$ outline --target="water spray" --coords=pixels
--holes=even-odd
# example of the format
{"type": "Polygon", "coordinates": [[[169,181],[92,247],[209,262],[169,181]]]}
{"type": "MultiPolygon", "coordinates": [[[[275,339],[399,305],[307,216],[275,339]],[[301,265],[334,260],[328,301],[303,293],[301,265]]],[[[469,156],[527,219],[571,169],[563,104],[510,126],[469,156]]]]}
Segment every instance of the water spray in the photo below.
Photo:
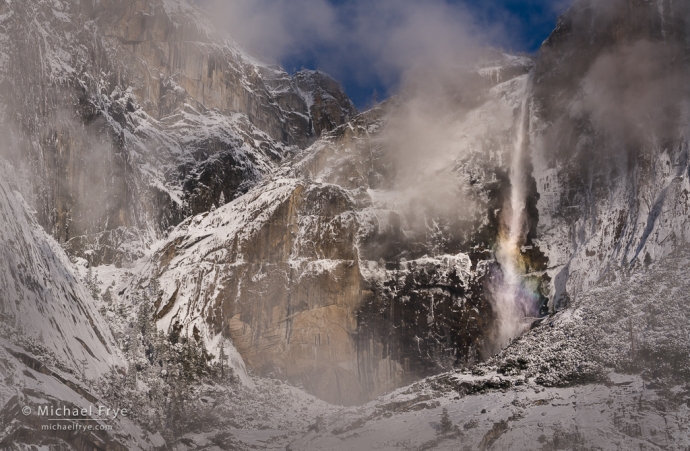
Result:
{"type": "Polygon", "coordinates": [[[537,296],[524,282],[527,267],[522,257],[521,248],[525,243],[527,231],[526,203],[527,191],[524,158],[529,127],[529,105],[531,77],[525,81],[525,89],[512,154],[510,172],[511,194],[509,200],[503,210],[503,218],[496,255],[502,271],[497,276],[497,282],[492,291],[497,322],[495,331],[494,346],[501,349],[528,330],[533,320],[537,296]]]}

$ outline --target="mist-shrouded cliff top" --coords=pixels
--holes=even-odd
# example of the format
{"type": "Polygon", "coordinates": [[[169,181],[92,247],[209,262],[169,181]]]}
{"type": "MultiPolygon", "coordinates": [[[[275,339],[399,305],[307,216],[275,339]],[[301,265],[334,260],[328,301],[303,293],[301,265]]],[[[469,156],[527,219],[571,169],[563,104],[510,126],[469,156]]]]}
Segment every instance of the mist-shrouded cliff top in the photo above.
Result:
{"type": "Polygon", "coordinates": [[[191,213],[197,213],[242,194],[295,150],[314,140],[317,134],[341,124],[355,109],[331,79],[315,77],[301,87],[280,67],[259,62],[213,28],[200,10],[184,2],[101,2],[96,6],[88,2],[4,2],[3,6],[3,102],[8,138],[8,151],[19,165],[41,175],[31,186],[39,221],[60,243],[67,243],[74,253],[98,263],[124,262],[143,255],[127,243],[136,242],[145,247],[191,213]]]}
{"type": "Polygon", "coordinates": [[[690,94],[687,89],[690,9],[673,1],[576,1],[535,56],[514,56],[495,49],[475,52],[476,60],[410,69],[400,94],[360,113],[336,80],[322,71],[301,70],[293,74],[255,57],[214,26],[205,11],[185,0],[6,2],[0,3],[0,238],[4,255],[0,291],[2,373],[0,447],[64,449],[638,449],[685,449],[687,445],[687,316],[682,281],[688,243],[690,94]],[[25,407],[101,404],[128,408],[132,415],[113,422],[113,430],[74,435],[41,429],[45,418],[18,413],[25,407]]]}

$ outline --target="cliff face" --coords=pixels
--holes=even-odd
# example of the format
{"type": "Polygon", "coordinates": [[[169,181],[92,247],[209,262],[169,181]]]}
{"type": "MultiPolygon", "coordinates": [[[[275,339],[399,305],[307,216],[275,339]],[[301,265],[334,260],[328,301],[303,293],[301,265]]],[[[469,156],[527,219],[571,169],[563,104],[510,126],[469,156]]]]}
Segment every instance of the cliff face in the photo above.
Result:
{"type": "Polygon", "coordinates": [[[690,63],[688,45],[690,11],[686,4],[666,1],[631,2],[622,0],[613,2],[578,1],[559,21],[558,27],[544,45],[535,73],[535,118],[533,130],[535,176],[539,190],[540,242],[554,268],[550,272],[554,280],[553,307],[556,311],[566,306],[569,299],[620,269],[640,269],[659,259],[688,240],[688,170],[689,94],[685,83],[690,63]]]}
{"type": "Polygon", "coordinates": [[[561,20],[534,63],[531,59],[494,54],[493,62],[463,75],[432,126],[435,136],[403,127],[421,97],[403,96],[360,115],[335,80],[320,72],[302,71],[292,76],[276,66],[259,62],[212,28],[202,12],[183,0],[113,1],[0,2],[0,117],[4,141],[2,150],[17,175],[16,188],[36,211],[37,222],[71,254],[97,265],[139,263],[117,300],[133,304],[141,290],[161,284],[153,300],[158,328],[211,342],[229,338],[254,372],[302,384],[308,391],[334,403],[357,404],[416,379],[489,357],[497,314],[490,298],[502,271],[494,257],[511,188],[510,164],[520,130],[527,126],[525,244],[520,250],[538,307],[549,299],[552,312],[565,308],[570,299],[620,269],[641,269],[687,241],[690,182],[688,168],[688,8],[675,2],[579,1],[561,20]],[[523,104],[528,114],[520,121],[523,104]]]}
{"type": "MultiPolygon", "coordinates": [[[[485,83],[458,108],[461,113],[446,125],[456,131],[456,146],[445,160],[420,160],[418,172],[434,178],[446,174],[467,195],[451,214],[426,201],[412,209],[402,187],[409,182],[393,161],[408,158],[387,148],[396,113],[405,109],[406,100],[385,107],[380,114],[365,114],[314,144],[276,177],[285,177],[290,188],[280,200],[270,200],[275,215],[263,222],[268,229],[242,241],[234,231],[225,238],[227,249],[265,249],[255,261],[280,262],[281,270],[266,276],[256,267],[232,280],[232,291],[212,293],[216,306],[233,299],[234,307],[206,322],[209,335],[224,333],[240,344],[240,349],[263,374],[279,374],[305,384],[312,392],[336,402],[353,403],[428,374],[487,355],[492,324],[496,319],[487,290],[498,273],[492,256],[501,224],[500,213],[509,191],[508,169],[522,101],[529,96],[527,173],[526,242],[520,252],[539,299],[556,312],[605,277],[617,277],[620,272],[644,268],[687,240],[688,156],[688,96],[682,80],[687,80],[687,8],[666,2],[618,2],[603,4],[581,1],[562,17],[556,30],[544,45],[531,78],[523,75],[531,66],[503,60],[478,71],[485,83]],[[327,320],[306,320],[331,305],[341,312],[327,320]],[[297,352],[291,337],[299,317],[305,318],[297,352]],[[342,393],[358,392],[358,396],[344,399],[342,393]],[[254,288],[246,292],[238,288],[246,283],[254,288]],[[300,293],[318,293],[307,301],[300,293]]],[[[158,277],[168,278],[163,327],[170,327],[189,300],[179,293],[169,270],[157,265],[158,277]]],[[[199,293],[200,283],[186,277],[188,293],[199,293]]],[[[218,233],[211,221],[201,227],[213,237],[218,233]]],[[[247,264],[233,255],[227,262],[247,264]]],[[[234,203],[237,215],[246,208],[234,203]]],[[[189,319],[179,324],[193,329],[189,319]]]]}
{"type": "Polygon", "coordinates": [[[216,109],[222,112],[241,112],[246,114],[250,121],[274,139],[289,144],[304,145],[308,135],[308,114],[306,106],[294,89],[290,78],[281,68],[255,64],[235,46],[219,37],[201,13],[184,1],[167,0],[154,2],[140,1],[125,3],[114,1],[102,3],[93,13],[104,35],[118,45],[119,60],[125,64],[132,76],[133,91],[147,113],[158,119],[167,116],[186,103],[198,108],[216,109]]]}
{"type": "Polygon", "coordinates": [[[190,214],[195,214],[233,199],[275,169],[286,156],[313,140],[314,130],[333,129],[354,109],[338,85],[326,77],[297,89],[295,81],[281,68],[258,62],[212,29],[201,12],[184,1],[84,2],[66,1],[1,4],[2,51],[1,75],[5,153],[26,176],[26,195],[36,207],[40,223],[73,253],[97,264],[131,261],[142,256],[143,249],[190,214]],[[308,106],[304,99],[313,97],[312,88],[319,100],[308,106]],[[312,115],[318,116],[319,125],[314,129],[312,115]],[[343,102],[341,112],[334,98],[343,102]]]}
{"type": "Polygon", "coordinates": [[[319,71],[302,70],[294,75],[295,86],[307,105],[311,120],[312,131],[316,137],[320,137],[323,133],[328,132],[347,122],[357,114],[357,109],[337,82],[327,74],[319,71]]]}
{"type": "Polygon", "coordinates": [[[310,71],[300,72],[291,77],[280,66],[261,63],[245,53],[228,38],[215,31],[202,12],[183,0],[161,0],[157,1],[140,1],[124,4],[118,1],[103,2],[90,13],[100,27],[100,32],[116,47],[118,60],[125,65],[130,74],[132,91],[145,111],[156,119],[165,117],[187,104],[199,110],[217,110],[223,114],[243,113],[254,126],[268,134],[273,140],[302,148],[310,141],[315,131],[318,137],[323,130],[328,131],[343,123],[346,116],[353,116],[358,112],[338,83],[326,74],[310,71]]]}

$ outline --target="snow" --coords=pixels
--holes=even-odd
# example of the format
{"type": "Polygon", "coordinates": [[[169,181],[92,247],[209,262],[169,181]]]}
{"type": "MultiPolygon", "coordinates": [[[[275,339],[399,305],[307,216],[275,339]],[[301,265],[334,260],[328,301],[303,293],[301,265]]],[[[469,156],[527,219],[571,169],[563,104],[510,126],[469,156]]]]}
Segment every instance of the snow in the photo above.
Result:
{"type": "Polygon", "coordinates": [[[630,385],[612,388],[600,385],[569,389],[548,389],[536,392],[528,388],[522,390],[459,398],[453,393],[432,395],[434,401],[420,401],[405,409],[387,411],[385,402],[399,399],[381,400],[364,407],[364,412],[347,412],[328,420],[325,433],[313,433],[291,444],[291,449],[310,450],[334,450],[341,451],[363,449],[436,449],[441,450],[486,449],[487,437],[496,437],[491,443],[492,449],[513,450],[533,450],[537,442],[547,445],[559,436],[569,438],[562,446],[588,445],[608,450],[622,445],[625,449],[637,449],[641,444],[662,447],[668,443],[662,437],[661,431],[667,430],[678,450],[684,443],[682,419],[687,418],[687,409],[680,409],[680,418],[672,420],[667,428],[663,413],[653,409],[641,412],[644,423],[644,436],[650,436],[653,430],[660,436],[656,442],[626,434],[620,430],[624,422],[636,419],[636,404],[642,404],[649,409],[659,397],[655,393],[643,390],[640,378],[629,378],[630,385]],[[457,429],[444,436],[438,430],[441,413],[444,408],[448,411],[450,419],[457,429]],[[489,435],[499,424],[499,434],[489,435]],[[348,431],[338,434],[339,429],[348,431]],[[616,411],[622,418],[615,417],[616,411]]]}
{"type": "Polygon", "coordinates": [[[2,314],[7,324],[11,324],[19,340],[35,341],[39,347],[61,361],[63,365],[76,371],[81,367],[81,362],[86,361],[86,375],[92,378],[99,375],[121,361],[115,343],[106,326],[90,300],[90,295],[71,270],[72,266],[62,248],[35,221],[24,200],[17,190],[12,168],[5,160],[0,160],[0,237],[2,257],[0,263],[0,289],[3,293],[2,314]]]}

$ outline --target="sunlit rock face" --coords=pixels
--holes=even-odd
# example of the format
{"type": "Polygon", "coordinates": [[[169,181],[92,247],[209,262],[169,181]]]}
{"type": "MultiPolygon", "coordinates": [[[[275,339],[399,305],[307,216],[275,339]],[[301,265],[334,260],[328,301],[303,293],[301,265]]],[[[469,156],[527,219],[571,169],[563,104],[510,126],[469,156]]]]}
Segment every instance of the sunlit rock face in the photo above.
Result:
{"type": "Polygon", "coordinates": [[[218,36],[213,28],[200,11],[192,7],[186,1],[160,0],[155,2],[142,1],[130,2],[110,1],[100,5],[93,13],[106,36],[119,45],[120,57],[133,75],[134,91],[146,112],[157,118],[167,116],[185,103],[222,112],[244,112],[252,123],[275,139],[289,144],[304,145],[308,134],[308,113],[305,103],[295,91],[289,76],[281,67],[257,64],[230,42],[218,36]]]}
{"type": "Polygon", "coordinates": [[[310,390],[333,402],[347,402],[359,392],[352,368],[340,366],[355,363],[353,344],[349,337],[357,327],[355,312],[360,298],[360,277],[353,245],[355,217],[341,217],[352,204],[341,190],[303,184],[293,179],[285,179],[262,187],[220,209],[186,223],[173,234],[172,241],[160,251],[157,272],[163,287],[169,287],[157,302],[159,325],[164,328],[184,326],[183,331],[202,332],[205,338],[222,332],[229,337],[249,366],[257,372],[302,383],[310,390]],[[319,205],[313,202],[315,196],[327,196],[330,202],[319,205]]]}
{"type": "Polygon", "coordinates": [[[561,310],[575,296],[609,275],[617,268],[640,269],[659,259],[688,240],[688,144],[690,100],[686,85],[689,66],[690,11],[686,3],[662,1],[636,2],[619,0],[608,2],[579,1],[560,19],[557,28],[543,46],[534,77],[535,120],[532,127],[534,172],[539,194],[539,242],[550,259],[550,275],[553,280],[552,309],[561,310]]]}
{"type": "Polygon", "coordinates": [[[429,257],[400,264],[400,268],[386,269],[386,263],[364,260],[358,256],[357,237],[367,225],[357,216],[364,214],[346,192],[338,187],[286,179],[256,190],[221,209],[183,225],[159,252],[157,266],[151,269],[164,287],[169,287],[157,301],[159,325],[164,329],[181,328],[183,333],[200,334],[207,340],[219,333],[229,337],[248,365],[261,375],[285,378],[324,399],[339,404],[356,404],[456,362],[458,346],[454,339],[466,339],[469,347],[480,332],[484,321],[471,296],[475,283],[468,255],[429,257]],[[444,342],[435,343],[435,335],[445,335],[444,342]]]}
{"type": "MultiPolygon", "coordinates": [[[[453,188],[468,194],[451,200],[448,207],[427,203],[428,195],[403,192],[416,182],[405,180],[396,164],[396,148],[383,133],[392,107],[379,108],[361,117],[335,80],[320,72],[302,71],[291,77],[281,68],[256,61],[213,29],[200,11],[182,1],[122,2],[62,2],[3,3],[2,66],[3,123],[10,143],[5,152],[18,169],[23,193],[36,210],[39,223],[73,256],[85,258],[91,265],[125,265],[143,256],[147,247],[163,238],[147,272],[137,275],[137,282],[159,277],[164,293],[157,301],[156,314],[161,329],[181,328],[187,333],[210,340],[221,334],[232,340],[253,371],[292,380],[333,403],[356,404],[408,382],[483,357],[493,313],[483,294],[499,220],[496,214],[507,191],[506,165],[522,93],[516,80],[531,69],[530,59],[496,57],[496,64],[473,73],[472,87],[463,98],[475,99],[451,120],[458,129],[447,159],[437,164],[453,188]],[[243,217],[226,236],[216,228],[243,217]],[[198,235],[215,237],[194,242],[198,235]]],[[[422,164],[419,171],[431,180],[440,173],[422,164]]]]}
{"type": "Polygon", "coordinates": [[[522,235],[511,249],[541,316],[547,298],[552,312],[564,308],[570,298],[602,278],[614,266],[644,267],[687,239],[688,185],[687,7],[669,2],[578,2],[562,19],[536,60],[491,53],[483,65],[453,78],[443,107],[422,95],[401,96],[360,116],[337,82],[323,73],[303,70],[292,76],[279,67],[257,61],[211,26],[201,11],[182,1],[38,1],[0,4],[0,85],[3,152],[16,170],[16,188],[36,211],[37,221],[74,257],[84,257],[91,265],[125,265],[143,257],[147,263],[122,293],[131,301],[156,278],[162,290],[153,301],[158,328],[211,342],[222,336],[229,339],[256,374],[286,379],[333,403],[356,404],[420,378],[488,358],[495,349],[494,324],[500,316],[492,299],[505,271],[494,259],[499,237],[510,219],[505,210],[511,195],[511,159],[519,129],[523,130],[522,189],[524,200],[522,235]],[[411,121],[419,103],[432,119],[421,128],[411,121]]]}

